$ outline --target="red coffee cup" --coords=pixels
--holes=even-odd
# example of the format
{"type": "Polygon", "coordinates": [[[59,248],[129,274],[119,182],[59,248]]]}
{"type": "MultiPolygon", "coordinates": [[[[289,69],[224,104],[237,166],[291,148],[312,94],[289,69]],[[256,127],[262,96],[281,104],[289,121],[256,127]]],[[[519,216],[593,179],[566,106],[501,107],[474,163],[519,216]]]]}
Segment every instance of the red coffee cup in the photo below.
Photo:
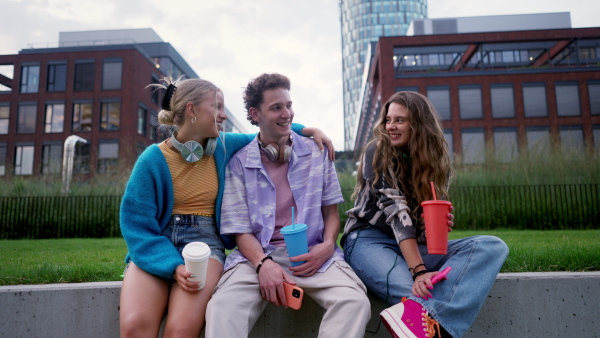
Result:
{"type": "Polygon", "coordinates": [[[428,200],[421,203],[425,225],[427,244],[429,254],[446,254],[448,245],[448,215],[450,212],[452,204],[448,201],[442,200],[428,200]]]}

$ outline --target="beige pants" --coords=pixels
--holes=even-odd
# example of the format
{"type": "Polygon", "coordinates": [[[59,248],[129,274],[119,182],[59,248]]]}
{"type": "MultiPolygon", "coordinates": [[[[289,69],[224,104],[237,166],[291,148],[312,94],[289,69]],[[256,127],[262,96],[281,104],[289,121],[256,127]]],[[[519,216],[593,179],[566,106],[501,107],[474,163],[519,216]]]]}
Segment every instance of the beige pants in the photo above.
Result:
{"type": "MultiPolygon", "coordinates": [[[[309,277],[294,277],[297,284],[310,297],[325,310],[319,330],[319,337],[364,337],[366,325],[370,318],[370,305],[366,292],[365,286],[346,262],[342,260],[334,262],[324,273],[317,273],[309,277]]],[[[221,278],[207,307],[205,338],[230,338],[248,337],[250,331],[269,302],[261,298],[258,276],[252,263],[248,262],[243,262],[227,270],[221,278]]],[[[279,248],[272,254],[273,260],[287,270],[289,266],[289,260],[286,248],[279,248]]]]}

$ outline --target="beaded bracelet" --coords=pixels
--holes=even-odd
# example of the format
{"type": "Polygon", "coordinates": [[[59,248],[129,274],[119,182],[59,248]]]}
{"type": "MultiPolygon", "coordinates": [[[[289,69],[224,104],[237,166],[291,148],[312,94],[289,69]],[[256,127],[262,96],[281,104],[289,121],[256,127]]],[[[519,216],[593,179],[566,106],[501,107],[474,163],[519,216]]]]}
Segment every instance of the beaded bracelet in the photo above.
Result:
{"type": "Polygon", "coordinates": [[[408,271],[412,273],[417,268],[421,266],[426,266],[424,265],[426,264],[422,263],[420,264],[419,264],[413,268],[409,268],[408,270],[410,270],[408,271]]]}
{"type": "Polygon", "coordinates": [[[429,272],[429,271],[425,269],[423,270],[422,270],[413,274],[412,279],[413,277],[413,281],[415,281],[417,277],[425,274],[429,272]]]}
{"type": "Polygon", "coordinates": [[[269,259],[272,260],[274,259],[270,256],[265,256],[260,262],[256,269],[256,273],[259,274],[260,269],[265,261],[269,259]]]}

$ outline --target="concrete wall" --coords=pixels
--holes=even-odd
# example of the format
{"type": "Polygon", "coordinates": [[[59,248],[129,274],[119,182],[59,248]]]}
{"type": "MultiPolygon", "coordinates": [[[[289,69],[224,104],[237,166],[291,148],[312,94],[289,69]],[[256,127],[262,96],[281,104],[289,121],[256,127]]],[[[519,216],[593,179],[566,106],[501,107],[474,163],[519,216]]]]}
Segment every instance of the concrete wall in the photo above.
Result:
{"type": "MultiPolygon", "coordinates": [[[[597,306],[600,302],[600,272],[574,273],[559,272],[555,273],[514,273],[500,274],[474,324],[464,337],[470,338],[489,337],[600,337],[600,320],[596,312],[597,306]]],[[[119,311],[120,281],[99,283],[6,286],[0,286],[0,337],[119,337],[119,311]]],[[[307,297],[301,310],[282,309],[269,305],[258,321],[249,337],[316,337],[323,309],[307,297]]],[[[378,313],[386,307],[381,301],[372,299],[372,317],[364,337],[389,337],[387,330],[380,323],[378,313]]]]}

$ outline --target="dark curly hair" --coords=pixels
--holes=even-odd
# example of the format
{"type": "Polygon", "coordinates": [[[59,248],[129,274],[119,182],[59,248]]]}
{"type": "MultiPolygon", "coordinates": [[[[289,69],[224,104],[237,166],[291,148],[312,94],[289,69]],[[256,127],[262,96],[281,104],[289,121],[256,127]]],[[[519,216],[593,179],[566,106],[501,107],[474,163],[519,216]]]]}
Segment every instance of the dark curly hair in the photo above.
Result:
{"type": "Polygon", "coordinates": [[[249,82],[244,91],[243,98],[244,103],[247,114],[247,120],[253,125],[258,125],[252,118],[250,115],[249,110],[253,107],[259,110],[260,106],[263,102],[264,99],[263,94],[266,90],[278,88],[282,88],[290,90],[290,81],[286,76],[276,73],[264,73],[249,82]]]}

